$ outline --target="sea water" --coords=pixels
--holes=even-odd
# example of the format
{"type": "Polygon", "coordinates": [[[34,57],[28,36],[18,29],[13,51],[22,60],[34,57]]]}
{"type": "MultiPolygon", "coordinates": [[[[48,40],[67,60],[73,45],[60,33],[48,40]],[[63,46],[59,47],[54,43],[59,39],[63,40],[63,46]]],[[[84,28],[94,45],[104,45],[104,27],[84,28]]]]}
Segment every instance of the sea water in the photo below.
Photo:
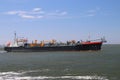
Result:
{"type": "Polygon", "coordinates": [[[26,52],[12,52],[8,53],[3,51],[0,51],[0,80],[120,80],[120,45],[103,45],[102,48],[102,50],[98,51],[80,51],[74,52],[76,51],[71,52],[65,51],[67,52],[30,52],[24,53],[26,52]]]}

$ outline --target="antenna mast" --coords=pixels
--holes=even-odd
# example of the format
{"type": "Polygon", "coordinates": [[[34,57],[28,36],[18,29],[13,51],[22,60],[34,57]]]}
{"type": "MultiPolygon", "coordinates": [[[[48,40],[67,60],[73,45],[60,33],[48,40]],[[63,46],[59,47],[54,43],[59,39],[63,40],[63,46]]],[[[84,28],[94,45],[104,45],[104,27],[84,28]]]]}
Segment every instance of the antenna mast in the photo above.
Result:
{"type": "Polygon", "coordinates": [[[15,44],[17,39],[16,32],[14,32],[14,33],[14,42],[15,44]]]}

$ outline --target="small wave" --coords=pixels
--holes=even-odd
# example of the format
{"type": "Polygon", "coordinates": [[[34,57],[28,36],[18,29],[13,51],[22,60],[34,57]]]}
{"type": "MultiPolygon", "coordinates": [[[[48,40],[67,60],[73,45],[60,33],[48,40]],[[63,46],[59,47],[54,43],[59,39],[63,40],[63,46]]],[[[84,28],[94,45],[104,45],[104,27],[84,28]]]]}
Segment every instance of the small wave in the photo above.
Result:
{"type": "Polygon", "coordinates": [[[0,80],[44,80],[48,79],[46,80],[51,79],[49,80],[53,79],[51,80],[57,79],[61,79],[59,80],[66,79],[79,80],[108,80],[106,77],[98,76],[97,75],[93,76],[26,76],[25,77],[24,72],[19,73],[21,72],[0,72],[0,80]]]}
{"type": "Polygon", "coordinates": [[[20,75],[22,73],[12,72],[0,72],[0,76],[11,75],[20,75]]]}
{"type": "Polygon", "coordinates": [[[24,70],[18,71],[18,72],[22,74],[32,73],[37,72],[47,72],[51,70],[48,69],[43,69],[39,70],[34,70],[22,71],[24,70]]]}

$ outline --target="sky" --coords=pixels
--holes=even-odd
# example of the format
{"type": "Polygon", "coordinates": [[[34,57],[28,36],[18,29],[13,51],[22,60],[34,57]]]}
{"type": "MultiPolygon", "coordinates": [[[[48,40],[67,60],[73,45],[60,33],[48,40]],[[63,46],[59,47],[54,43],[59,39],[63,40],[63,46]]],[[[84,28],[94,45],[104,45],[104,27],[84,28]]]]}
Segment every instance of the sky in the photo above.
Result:
{"type": "Polygon", "coordinates": [[[4,44],[9,41],[13,41],[15,31],[17,33],[17,37],[24,37],[28,39],[29,41],[36,40],[40,41],[41,40],[49,40],[54,39],[58,41],[77,40],[87,40],[88,38],[93,39],[98,39],[102,37],[106,38],[108,44],[120,44],[120,36],[119,38],[120,30],[120,0],[0,0],[0,44],[4,44]]]}

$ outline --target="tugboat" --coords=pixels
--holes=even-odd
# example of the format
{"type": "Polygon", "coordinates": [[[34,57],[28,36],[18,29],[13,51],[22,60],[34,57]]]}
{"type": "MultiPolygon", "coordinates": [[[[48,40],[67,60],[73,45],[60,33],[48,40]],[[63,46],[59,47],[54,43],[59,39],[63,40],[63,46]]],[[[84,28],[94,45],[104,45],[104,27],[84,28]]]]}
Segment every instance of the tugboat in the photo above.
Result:
{"type": "Polygon", "coordinates": [[[39,52],[54,51],[80,51],[95,50],[101,50],[101,47],[104,42],[106,42],[105,38],[98,39],[94,40],[81,41],[69,40],[71,41],[61,42],[57,42],[56,40],[44,41],[44,40],[39,43],[38,43],[36,39],[34,42],[30,43],[28,43],[28,40],[24,38],[17,39],[19,38],[16,37],[16,33],[15,32],[14,42],[12,43],[8,43],[4,48],[5,51],[10,52],[39,52]]]}

